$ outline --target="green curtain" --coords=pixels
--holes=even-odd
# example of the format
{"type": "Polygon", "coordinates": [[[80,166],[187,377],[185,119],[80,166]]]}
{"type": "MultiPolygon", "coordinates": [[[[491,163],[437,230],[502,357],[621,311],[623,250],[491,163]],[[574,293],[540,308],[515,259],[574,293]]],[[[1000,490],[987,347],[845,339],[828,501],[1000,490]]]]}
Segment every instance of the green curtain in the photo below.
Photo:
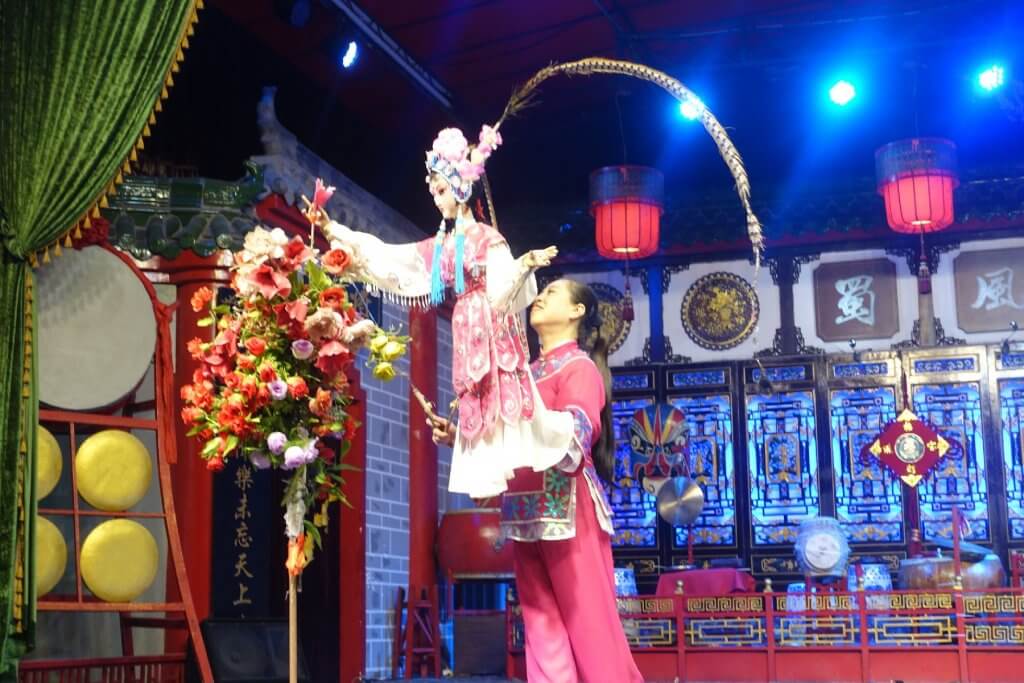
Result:
{"type": "Polygon", "coordinates": [[[35,427],[38,411],[35,389],[33,273],[31,267],[41,250],[49,257],[49,249],[95,210],[132,155],[166,92],[203,0],[0,0],[0,682],[15,679],[17,658],[33,645],[35,617],[35,595],[33,558],[35,506],[35,427]]]}

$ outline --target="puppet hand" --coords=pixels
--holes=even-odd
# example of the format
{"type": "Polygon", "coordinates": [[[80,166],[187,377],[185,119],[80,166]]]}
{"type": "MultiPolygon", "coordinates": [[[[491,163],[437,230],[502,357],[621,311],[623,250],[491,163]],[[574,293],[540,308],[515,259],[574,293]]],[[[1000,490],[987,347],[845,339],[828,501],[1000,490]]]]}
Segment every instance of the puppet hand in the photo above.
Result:
{"type": "Polygon", "coordinates": [[[558,248],[554,246],[550,246],[540,250],[533,250],[529,252],[524,256],[525,264],[532,269],[536,269],[548,266],[558,253],[558,248]]]}
{"type": "Polygon", "coordinates": [[[455,425],[449,421],[438,417],[433,418],[427,417],[426,424],[432,428],[432,439],[435,444],[444,445],[451,447],[454,445],[455,435],[455,425]]]}

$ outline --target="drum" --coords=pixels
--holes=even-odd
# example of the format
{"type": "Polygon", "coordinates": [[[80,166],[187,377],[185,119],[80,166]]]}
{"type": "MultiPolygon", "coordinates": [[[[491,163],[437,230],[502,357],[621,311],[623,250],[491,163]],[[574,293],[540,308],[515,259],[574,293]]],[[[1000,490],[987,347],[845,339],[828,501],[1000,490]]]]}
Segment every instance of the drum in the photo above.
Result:
{"type": "Polygon", "coordinates": [[[153,361],[156,339],[156,321],[151,300],[144,284],[134,270],[104,247],[92,246],[79,251],[68,249],[63,256],[37,270],[39,400],[48,406],[68,410],[101,410],[117,404],[139,385],[153,361]]]}
{"type": "MultiPolygon", "coordinates": [[[[899,575],[900,588],[914,590],[935,590],[952,589],[955,576],[953,557],[914,558],[902,560],[899,575]]],[[[1006,585],[1006,575],[1000,559],[995,554],[988,554],[979,562],[962,561],[961,566],[963,589],[973,589],[996,588],[1006,585]]]]}
{"type": "Polygon", "coordinates": [[[513,574],[512,542],[503,542],[500,526],[501,512],[496,508],[471,508],[450,511],[443,514],[438,533],[438,561],[443,575],[458,578],[483,577],[507,577],[513,574]]]}

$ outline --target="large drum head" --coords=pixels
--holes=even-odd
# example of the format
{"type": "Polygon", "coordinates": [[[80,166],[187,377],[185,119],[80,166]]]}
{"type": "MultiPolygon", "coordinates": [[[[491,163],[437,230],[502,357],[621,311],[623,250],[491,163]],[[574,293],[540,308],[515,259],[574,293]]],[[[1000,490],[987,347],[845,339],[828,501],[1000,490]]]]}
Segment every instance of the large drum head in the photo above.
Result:
{"type": "Polygon", "coordinates": [[[39,378],[39,398],[42,403],[64,410],[94,410],[114,404],[131,392],[143,378],[152,361],[156,339],[156,322],[151,301],[144,285],[133,270],[116,256],[103,248],[94,246],[78,251],[68,249],[63,256],[40,268],[37,275],[39,378]]]}

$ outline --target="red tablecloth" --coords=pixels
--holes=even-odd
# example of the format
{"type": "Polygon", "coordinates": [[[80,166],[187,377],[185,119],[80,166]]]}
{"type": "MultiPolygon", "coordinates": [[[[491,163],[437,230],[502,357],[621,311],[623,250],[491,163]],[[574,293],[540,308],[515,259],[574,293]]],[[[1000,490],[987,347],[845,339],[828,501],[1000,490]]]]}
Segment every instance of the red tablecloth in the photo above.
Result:
{"type": "Polygon", "coordinates": [[[691,596],[721,595],[737,592],[754,592],[756,583],[750,573],[733,568],[710,568],[667,573],[660,575],[657,587],[657,595],[671,595],[675,593],[677,580],[683,580],[685,594],[691,596]]]}

